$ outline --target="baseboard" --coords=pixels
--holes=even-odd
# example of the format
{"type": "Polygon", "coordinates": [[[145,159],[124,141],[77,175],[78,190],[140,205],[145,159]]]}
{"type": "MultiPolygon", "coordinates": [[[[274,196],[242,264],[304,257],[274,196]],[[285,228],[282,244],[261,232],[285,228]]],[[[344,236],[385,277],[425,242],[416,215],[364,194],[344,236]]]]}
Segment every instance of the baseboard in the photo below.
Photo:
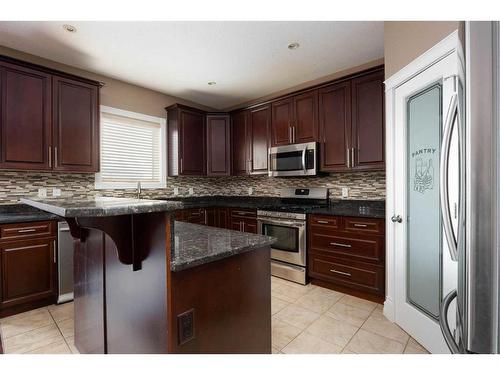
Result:
{"type": "Polygon", "coordinates": [[[393,299],[391,299],[387,297],[384,303],[383,312],[384,316],[389,320],[392,322],[396,321],[395,320],[395,306],[392,300],[393,299]]]}

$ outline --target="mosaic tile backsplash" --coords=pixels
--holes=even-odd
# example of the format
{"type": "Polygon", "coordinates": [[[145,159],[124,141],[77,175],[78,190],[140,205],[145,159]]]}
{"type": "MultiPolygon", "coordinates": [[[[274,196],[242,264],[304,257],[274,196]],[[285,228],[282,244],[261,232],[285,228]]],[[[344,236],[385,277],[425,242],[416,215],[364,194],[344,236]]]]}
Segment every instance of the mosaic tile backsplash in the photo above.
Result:
{"type": "MultiPolygon", "coordinates": [[[[179,196],[188,196],[190,187],[194,188],[194,195],[248,195],[248,188],[253,187],[253,196],[278,196],[280,187],[326,187],[330,189],[330,199],[341,199],[341,188],[346,186],[349,190],[349,199],[360,199],[381,200],[385,199],[385,171],[376,172],[334,173],[326,176],[295,178],[272,178],[265,176],[198,177],[173,177],[167,179],[167,188],[161,189],[143,189],[142,198],[153,198],[174,196],[174,188],[179,188],[179,196]]],[[[122,189],[112,190],[96,190],[94,186],[94,174],[72,174],[37,172],[14,172],[0,172],[0,204],[17,203],[21,197],[32,196],[37,196],[39,188],[47,188],[47,195],[51,196],[52,188],[61,188],[63,197],[88,198],[98,195],[103,196],[130,197],[135,195],[135,191],[122,189]]]]}

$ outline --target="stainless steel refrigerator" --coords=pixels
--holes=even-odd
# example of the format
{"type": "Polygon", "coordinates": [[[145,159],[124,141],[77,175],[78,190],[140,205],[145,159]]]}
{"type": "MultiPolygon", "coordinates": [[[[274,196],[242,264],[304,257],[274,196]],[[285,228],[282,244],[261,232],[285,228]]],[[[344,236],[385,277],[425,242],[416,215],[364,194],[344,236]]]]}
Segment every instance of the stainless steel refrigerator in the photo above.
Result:
{"type": "Polygon", "coordinates": [[[458,134],[458,157],[450,158],[449,147],[452,137],[444,134],[441,161],[441,204],[443,224],[452,259],[456,260],[458,269],[457,288],[448,294],[441,303],[440,322],[442,332],[452,353],[500,353],[499,306],[499,278],[500,260],[499,243],[500,207],[499,190],[500,184],[499,161],[500,139],[499,131],[500,107],[500,24],[496,22],[466,22],[465,35],[466,77],[465,88],[457,87],[457,104],[451,114],[449,132],[458,134]],[[450,207],[447,203],[446,194],[450,183],[446,171],[450,163],[458,165],[460,178],[458,182],[460,195],[459,207],[450,207]],[[452,223],[456,210],[458,219],[456,226],[452,223]]]}

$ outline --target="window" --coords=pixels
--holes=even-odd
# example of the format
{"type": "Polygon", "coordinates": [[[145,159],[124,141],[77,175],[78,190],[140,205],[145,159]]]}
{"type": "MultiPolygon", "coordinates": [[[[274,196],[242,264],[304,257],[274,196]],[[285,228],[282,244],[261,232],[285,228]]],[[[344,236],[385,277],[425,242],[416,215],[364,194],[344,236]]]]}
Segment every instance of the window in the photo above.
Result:
{"type": "Polygon", "coordinates": [[[166,187],[166,136],[165,131],[166,123],[165,119],[103,106],[101,106],[101,137],[100,142],[101,152],[100,156],[101,160],[100,172],[96,174],[95,188],[99,189],[122,188],[136,188],[139,181],[144,188],[161,188],[166,187]]]}

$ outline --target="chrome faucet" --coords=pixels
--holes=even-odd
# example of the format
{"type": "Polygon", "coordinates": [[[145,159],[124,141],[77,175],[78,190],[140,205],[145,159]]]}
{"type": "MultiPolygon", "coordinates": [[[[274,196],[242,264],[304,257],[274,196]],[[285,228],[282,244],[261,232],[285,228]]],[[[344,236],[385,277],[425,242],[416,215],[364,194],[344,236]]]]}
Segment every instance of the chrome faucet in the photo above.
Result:
{"type": "Polygon", "coordinates": [[[141,194],[142,190],[141,187],[141,183],[139,180],[137,183],[137,199],[141,199],[141,194]]]}

